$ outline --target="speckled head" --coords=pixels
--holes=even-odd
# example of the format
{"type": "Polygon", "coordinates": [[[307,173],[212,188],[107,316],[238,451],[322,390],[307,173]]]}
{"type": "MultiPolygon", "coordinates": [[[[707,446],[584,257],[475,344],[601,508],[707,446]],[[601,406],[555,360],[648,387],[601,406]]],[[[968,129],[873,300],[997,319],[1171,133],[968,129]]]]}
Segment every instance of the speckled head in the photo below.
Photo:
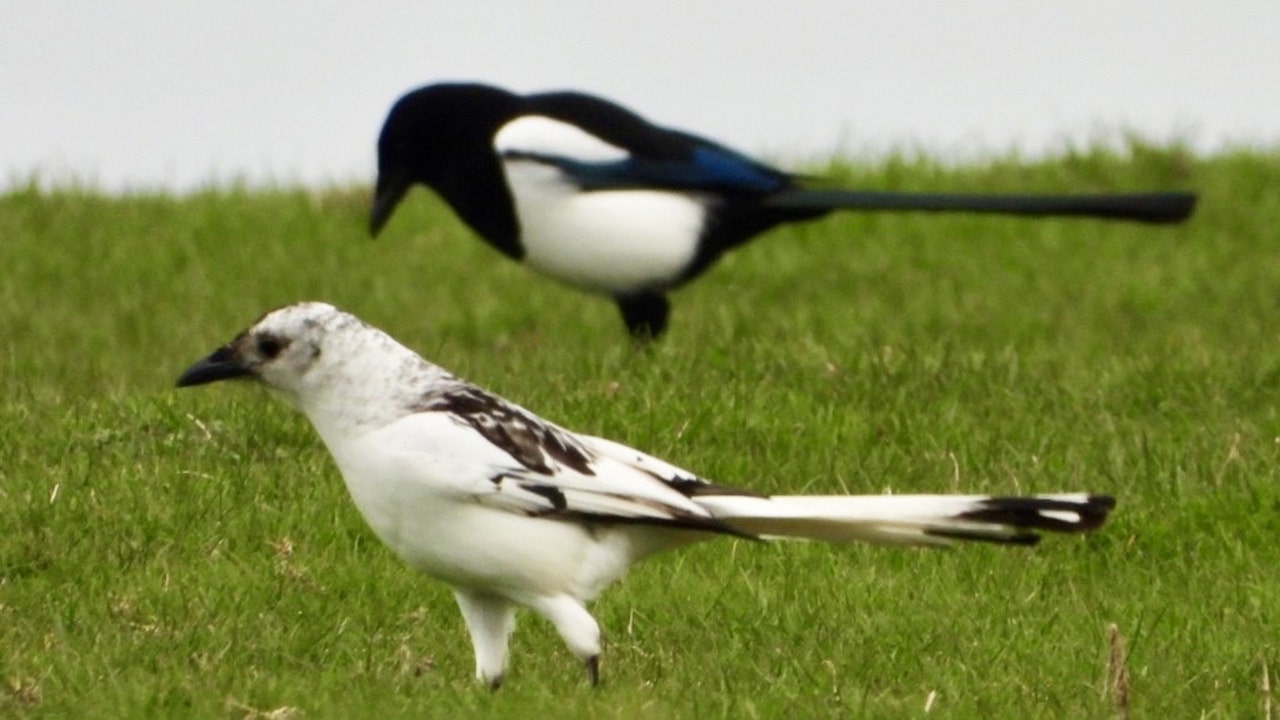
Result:
{"type": "Polygon", "coordinates": [[[448,373],[430,363],[382,331],[327,303],[303,302],[270,311],[228,343],[187,369],[177,380],[179,388],[238,378],[255,380],[276,391],[305,412],[322,432],[332,429],[347,430],[386,423],[408,412],[414,402],[432,383],[452,379],[448,373]]]}
{"type": "Polygon", "coordinates": [[[179,388],[236,378],[258,379],[274,387],[286,388],[310,369],[323,353],[323,346],[328,328],[345,320],[360,322],[328,304],[307,302],[283,307],[267,313],[232,340],[186,370],[177,381],[179,388]]]}

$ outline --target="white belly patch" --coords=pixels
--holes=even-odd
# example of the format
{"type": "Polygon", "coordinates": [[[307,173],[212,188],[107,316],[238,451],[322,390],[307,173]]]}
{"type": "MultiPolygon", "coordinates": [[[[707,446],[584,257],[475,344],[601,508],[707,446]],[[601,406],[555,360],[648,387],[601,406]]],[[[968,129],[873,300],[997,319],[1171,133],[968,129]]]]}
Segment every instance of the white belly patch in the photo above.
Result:
{"type": "Polygon", "coordinates": [[[537,157],[566,159],[589,164],[625,161],[629,156],[628,150],[607,142],[570,123],[537,115],[513,119],[495,135],[494,150],[504,156],[503,168],[515,202],[526,263],[539,272],[582,289],[616,296],[643,290],[661,290],[671,287],[693,260],[704,224],[706,200],[689,194],[651,190],[617,189],[584,192],[551,163],[539,161],[537,157]]]}
{"type": "Polygon", "coordinates": [[[582,289],[614,295],[671,286],[693,260],[703,228],[705,202],[677,193],[648,190],[609,190],[582,192],[551,166],[528,160],[507,160],[504,167],[520,221],[521,241],[526,251],[525,262],[539,272],[582,289]]]}

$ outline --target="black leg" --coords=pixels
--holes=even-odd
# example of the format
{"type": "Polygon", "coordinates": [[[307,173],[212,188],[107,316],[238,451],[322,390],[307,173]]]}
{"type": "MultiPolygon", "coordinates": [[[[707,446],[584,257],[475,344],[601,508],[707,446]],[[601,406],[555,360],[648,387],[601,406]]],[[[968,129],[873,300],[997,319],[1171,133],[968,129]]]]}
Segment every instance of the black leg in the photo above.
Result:
{"type": "Polygon", "coordinates": [[[666,297],[658,293],[643,292],[637,294],[617,297],[615,300],[620,310],[629,333],[635,339],[639,341],[657,340],[666,329],[670,312],[670,304],[666,297]]]}
{"type": "Polygon", "coordinates": [[[586,662],[586,667],[589,681],[592,687],[595,687],[599,685],[599,656],[597,655],[589,658],[586,662]]]}

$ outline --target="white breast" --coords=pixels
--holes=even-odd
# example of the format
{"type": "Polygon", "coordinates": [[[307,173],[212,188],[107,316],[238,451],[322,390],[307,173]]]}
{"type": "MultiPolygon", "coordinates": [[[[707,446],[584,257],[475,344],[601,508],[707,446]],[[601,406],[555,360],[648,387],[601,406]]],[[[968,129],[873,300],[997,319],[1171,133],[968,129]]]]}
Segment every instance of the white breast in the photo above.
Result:
{"type": "Polygon", "coordinates": [[[376,535],[409,565],[455,586],[491,591],[509,597],[568,595],[586,601],[619,577],[638,559],[658,550],[695,539],[641,525],[587,526],[574,521],[535,517],[486,505],[480,499],[495,488],[488,478],[511,460],[479,435],[457,424],[443,413],[421,413],[357,437],[325,435],[325,440],[340,470],[353,501],[376,535]]]}
{"type": "MultiPolygon", "coordinates": [[[[641,290],[660,290],[672,285],[693,259],[703,227],[707,200],[690,194],[650,190],[611,190],[583,192],[554,167],[534,160],[515,157],[504,160],[504,170],[516,204],[527,265],[547,275],[578,288],[617,296],[641,290]]],[[[586,162],[606,162],[624,159],[628,153],[571,125],[542,117],[524,117],[511,122],[494,138],[499,153],[516,151],[576,159],[586,162]]]]}

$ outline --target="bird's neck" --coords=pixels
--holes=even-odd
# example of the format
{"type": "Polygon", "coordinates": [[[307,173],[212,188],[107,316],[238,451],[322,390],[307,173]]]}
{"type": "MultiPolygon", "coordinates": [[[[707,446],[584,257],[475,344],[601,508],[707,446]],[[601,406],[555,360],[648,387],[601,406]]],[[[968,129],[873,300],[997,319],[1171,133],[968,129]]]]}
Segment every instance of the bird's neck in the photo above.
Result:
{"type": "Polygon", "coordinates": [[[488,147],[479,149],[477,159],[455,169],[432,184],[434,188],[465,223],[490,245],[512,259],[520,260],[524,255],[519,239],[519,227],[514,202],[498,159],[488,147]]]}
{"type": "Polygon", "coordinates": [[[345,357],[342,363],[316,370],[307,390],[293,398],[329,445],[360,437],[405,416],[421,396],[442,383],[456,382],[452,375],[400,346],[372,343],[364,345],[345,357]]]}

